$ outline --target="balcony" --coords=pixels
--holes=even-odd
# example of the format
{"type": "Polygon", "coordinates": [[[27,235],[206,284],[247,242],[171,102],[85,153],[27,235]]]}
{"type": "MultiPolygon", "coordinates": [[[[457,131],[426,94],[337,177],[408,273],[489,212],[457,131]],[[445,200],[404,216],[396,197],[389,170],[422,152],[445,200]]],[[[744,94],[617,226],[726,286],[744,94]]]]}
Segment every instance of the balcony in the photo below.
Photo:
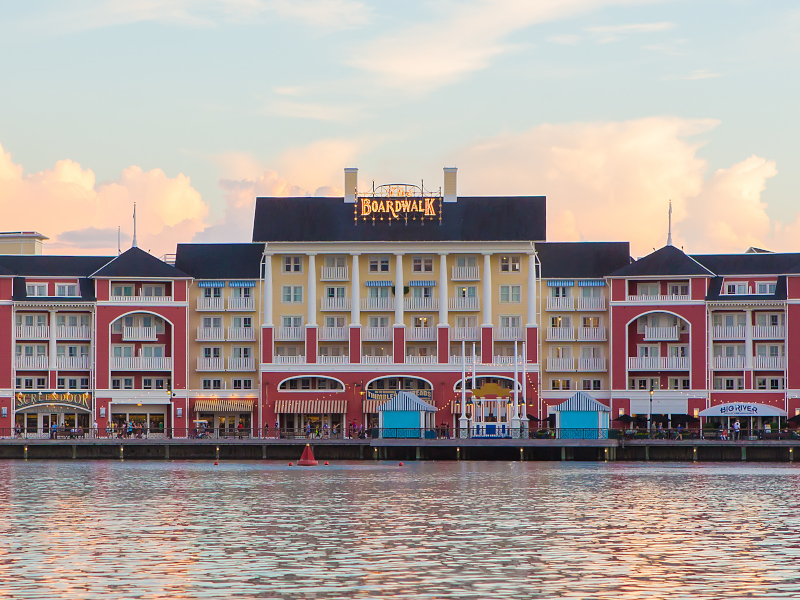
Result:
{"type": "Polygon", "coordinates": [[[126,296],[115,296],[114,295],[110,296],[110,302],[129,303],[137,304],[140,303],[145,303],[149,304],[156,303],[165,303],[172,302],[173,300],[172,296],[148,296],[144,295],[126,296]]]}
{"type": "Polygon", "coordinates": [[[670,370],[689,371],[689,357],[628,357],[628,369],[631,370],[657,371],[662,370],[670,370]]]}
{"type": "Polygon", "coordinates": [[[171,370],[172,366],[172,357],[111,357],[111,370],[139,370],[148,371],[171,370]]]}
{"type": "Polygon", "coordinates": [[[157,332],[155,327],[124,327],[123,330],[122,337],[123,341],[156,341],[157,337],[157,332]]]}
{"type": "Polygon", "coordinates": [[[381,364],[392,364],[393,360],[392,356],[388,355],[382,356],[378,356],[362,355],[362,364],[374,364],[372,365],[381,364]]]}
{"type": "Polygon", "coordinates": [[[283,326],[275,328],[275,341],[305,341],[305,327],[284,327],[283,326]]]}
{"type": "Polygon", "coordinates": [[[627,295],[627,302],[656,303],[686,301],[690,300],[690,296],[686,295],[627,295]]]}
{"type": "Polygon", "coordinates": [[[18,371],[22,369],[29,370],[44,370],[49,369],[49,357],[46,355],[42,355],[38,356],[15,356],[15,367],[18,371]]]}
{"type": "Polygon", "coordinates": [[[644,341],[675,341],[679,340],[680,333],[677,324],[676,326],[662,327],[655,327],[645,326],[644,337],[644,341]]]}
{"type": "Polygon", "coordinates": [[[255,298],[251,297],[230,297],[228,300],[227,310],[234,311],[255,311],[255,298]]]}
{"type": "Polygon", "coordinates": [[[606,307],[605,298],[603,297],[577,297],[577,309],[583,311],[596,311],[594,310],[604,311],[606,307]]]}
{"type": "Polygon", "coordinates": [[[321,270],[321,281],[349,281],[349,274],[348,267],[327,267],[323,266],[321,270]]]}
{"type": "Polygon", "coordinates": [[[551,296],[547,298],[547,306],[546,310],[553,311],[570,311],[574,310],[574,299],[571,297],[553,297],[551,296]]]}
{"type": "Polygon", "coordinates": [[[81,326],[56,326],[56,338],[62,340],[87,340],[91,339],[91,327],[83,325],[81,326]]]}
{"type": "Polygon", "coordinates": [[[605,327],[582,327],[578,329],[578,341],[590,341],[601,342],[606,341],[607,337],[605,327]]]}
{"type": "Polygon", "coordinates": [[[322,355],[318,355],[317,359],[319,364],[336,364],[340,365],[349,364],[349,356],[345,355],[337,356],[322,355]]]}
{"type": "Polygon", "coordinates": [[[349,338],[347,327],[320,327],[318,331],[320,341],[347,341],[349,338]]]}
{"type": "Polygon", "coordinates": [[[255,359],[252,357],[237,357],[239,358],[230,357],[228,360],[228,364],[227,371],[255,371],[255,359]]]}
{"type": "Polygon", "coordinates": [[[480,268],[476,266],[453,266],[451,273],[451,281],[476,281],[480,280],[480,268]]]}
{"type": "Polygon", "coordinates": [[[744,325],[738,326],[714,326],[712,331],[713,339],[718,340],[744,340],[746,336],[746,329],[744,325]]]}
{"type": "Polygon", "coordinates": [[[495,341],[514,341],[523,339],[521,327],[499,327],[495,329],[495,341]]]}
{"type": "Polygon", "coordinates": [[[21,340],[45,340],[49,339],[49,327],[45,325],[41,326],[16,326],[16,339],[21,340]]]}
{"type": "MultiPolygon", "coordinates": [[[[515,356],[493,356],[493,365],[500,366],[514,366],[515,362],[515,356]]],[[[521,366],[524,361],[524,357],[519,355],[516,358],[516,363],[520,366],[517,368],[521,369],[521,366]]],[[[478,358],[477,363],[481,362],[478,358]]]]}
{"type": "Polygon", "coordinates": [[[57,356],[56,361],[56,368],[62,370],[86,370],[90,369],[90,358],[87,354],[82,356],[57,356]]]}
{"type": "Polygon", "coordinates": [[[785,328],[781,325],[773,326],[757,325],[753,327],[753,339],[757,340],[772,339],[784,339],[785,335],[785,328]]]}
{"type": "Polygon", "coordinates": [[[294,356],[284,355],[275,355],[273,358],[273,362],[277,364],[305,364],[307,358],[303,355],[294,356]]]}
{"type": "Polygon", "coordinates": [[[715,356],[713,359],[713,368],[716,370],[740,370],[745,368],[745,357],[741,356],[734,356],[730,357],[724,356],[715,356]]]}
{"type": "Polygon", "coordinates": [[[547,357],[547,371],[562,372],[575,371],[575,360],[572,358],[557,358],[547,357]]]}
{"type": "Polygon", "coordinates": [[[198,327],[196,341],[224,341],[224,328],[220,327],[198,327]]]}
{"type": "Polygon", "coordinates": [[[451,334],[450,339],[453,341],[480,341],[481,327],[455,327],[451,329],[451,334]]]}
{"type": "Polygon", "coordinates": [[[575,329],[572,327],[547,327],[546,341],[575,341],[575,329]]]}
{"type": "Polygon", "coordinates": [[[212,358],[206,357],[197,357],[197,371],[224,371],[224,359],[221,357],[216,357],[212,358]]]}
{"type": "Polygon", "coordinates": [[[578,370],[588,372],[603,372],[607,370],[606,365],[606,358],[602,357],[597,357],[593,358],[578,358],[578,370]]]}
{"type": "Polygon", "coordinates": [[[753,359],[753,368],[763,370],[781,370],[785,368],[785,358],[782,356],[755,356],[753,359]]]}
{"type": "Polygon", "coordinates": [[[438,358],[434,355],[416,356],[410,355],[405,356],[405,364],[418,365],[423,365],[436,364],[438,358]]]}
{"type": "Polygon", "coordinates": [[[438,298],[412,297],[404,298],[404,310],[438,310],[439,302],[438,298]]]}
{"type": "Polygon", "coordinates": [[[222,297],[197,297],[197,311],[220,311],[224,310],[224,301],[222,297]]]}
{"type": "MultiPolygon", "coordinates": [[[[449,364],[454,365],[462,365],[462,362],[469,366],[475,364],[477,365],[481,363],[480,355],[476,355],[475,359],[473,364],[473,358],[471,354],[462,357],[462,355],[451,355],[449,358],[449,364]]],[[[494,357],[497,358],[509,358],[513,361],[513,357],[494,357]]],[[[495,360],[496,364],[498,362],[495,360]]]]}
{"type": "Polygon", "coordinates": [[[349,311],[351,306],[351,301],[349,297],[323,297],[321,300],[321,310],[326,311],[334,311],[345,310],[349,311]]]}
{"type": "Polygon", "coordinates": [[[362,328],[362,341],[391,341],[393,328],[391,327],[371,327],[370,326],[362,328]]]}
{"type": "Polygon", "coordinates": [[[395,297],[367,297],[361,299],[361,309],[368,311],[394,311],[395,307],[395,297]]]}
{"type": "Polygon", "coordinates": [[[407,337],[407,341],[436,341],[436,335],[437,328],[431,327],[411,327],[406,330],[407,337]]]}
{"type": "Polygon", "coordinates": [[[475,297],[452,297],[448,299],[448,309],[455,311],[478,311],[480,308],[479,298],[475,297]]]}
{"type": "Polygon", "coordinates": [[[228,327],[228,341],[255,341],[256,337],[255,328],[251,327],[228,327]]]}

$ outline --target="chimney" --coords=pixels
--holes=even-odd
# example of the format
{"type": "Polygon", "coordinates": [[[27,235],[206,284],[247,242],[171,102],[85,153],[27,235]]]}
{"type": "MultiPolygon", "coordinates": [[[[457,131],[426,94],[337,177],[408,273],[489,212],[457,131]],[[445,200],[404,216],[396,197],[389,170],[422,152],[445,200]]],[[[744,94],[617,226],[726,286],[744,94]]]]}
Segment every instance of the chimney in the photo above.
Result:
{"type": "Polygon", "coordinates": [[[457,202],[457,167],[444,167],[444,202],[457,202]]]}
{"type": "Polygon", "coordinates": [[[358,179],[358,168],[345,168],[344,171],[345,175],[344,192],[344,199],[345,203],[355,203],[356,199],[358,179]]]}

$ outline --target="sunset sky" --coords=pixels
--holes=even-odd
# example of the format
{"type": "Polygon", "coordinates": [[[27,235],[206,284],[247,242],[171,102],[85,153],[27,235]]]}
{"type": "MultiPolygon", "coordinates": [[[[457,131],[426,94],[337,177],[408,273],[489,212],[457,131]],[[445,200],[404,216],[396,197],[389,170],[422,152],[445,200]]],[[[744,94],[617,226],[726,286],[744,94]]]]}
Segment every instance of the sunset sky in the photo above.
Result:
{"type": "Polygon", "coordinates": [[[360,184],[421,181],[434,190],[442,184],[442,166],[457,166],[460,195],[526,194],[547,196],[549,240],[629,240],[637,257],[665,244],[668,200],[674,201],[674,243],[692,252],[738,252],[752,245],[800,252],[800,71],[800,9],[797,1],[765,0],[492,0],[373,2],[353,0],[40,0],[0,4],[0,230],[36,230],[50,237],[46,253],[116,253],[118,224],[130,246],[132,205],[137,202],[140,247],[158,254],[173,252],[177,241],[250,241],[255,195],[342,194],[344,166],[358,166],[360,184]]]}

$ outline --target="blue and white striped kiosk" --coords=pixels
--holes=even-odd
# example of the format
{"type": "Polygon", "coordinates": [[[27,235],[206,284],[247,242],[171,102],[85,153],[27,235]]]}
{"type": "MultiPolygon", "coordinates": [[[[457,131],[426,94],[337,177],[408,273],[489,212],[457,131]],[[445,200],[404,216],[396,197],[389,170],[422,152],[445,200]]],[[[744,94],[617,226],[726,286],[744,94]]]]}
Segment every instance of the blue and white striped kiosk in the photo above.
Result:
{"type": "Polygon", "coordinates": [[[560,439],[608,439],[608,432],[610,424],[610,408],[597,401],[588,394],[579,391],[564,402],[554,408],[556,419],[556,428],[560,439]]]}
{"type": "Polygon", "coordinates": [[[392,399],[380,405],[377,409],[379,417],[379,426],[382,438],[416,438],[425,437],[435,438],[435,416],[437,409],[433,406],[423,401],[416,395],[407,391],[399,391],[392,399]]]}

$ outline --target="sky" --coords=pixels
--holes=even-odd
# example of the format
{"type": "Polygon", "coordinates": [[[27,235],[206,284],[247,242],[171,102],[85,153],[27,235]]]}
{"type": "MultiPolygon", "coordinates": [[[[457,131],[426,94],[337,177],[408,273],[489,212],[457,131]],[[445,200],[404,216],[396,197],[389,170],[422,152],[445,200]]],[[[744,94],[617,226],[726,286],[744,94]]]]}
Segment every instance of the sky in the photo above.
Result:
{"type": "Polygon", "coordinates": [[[800,2],[779,0],[448,0],[385,2],[358,0],[33,0],[0,4],[0,230],[36,230],[49,237],[45,253],[116,253],[119,226],[123,248],[131,244],[133,202],[137,204],[139,246],[157,255],[174,252],[178,242],[250,241],[255,196],[342,195],[344,167],[359,167],[359,188],[384,183],[424,183],[434,191],[443,184],[442,167],[457,166],[459,195],[547,195],[547,234],[550,241],[630,241],[633,256],[645,255],[666,242],[668,203],[673,202],[673,242],[688,252],[742,252],[752,245],[778,251],[800,251],[800,119],[800,2]]]}

